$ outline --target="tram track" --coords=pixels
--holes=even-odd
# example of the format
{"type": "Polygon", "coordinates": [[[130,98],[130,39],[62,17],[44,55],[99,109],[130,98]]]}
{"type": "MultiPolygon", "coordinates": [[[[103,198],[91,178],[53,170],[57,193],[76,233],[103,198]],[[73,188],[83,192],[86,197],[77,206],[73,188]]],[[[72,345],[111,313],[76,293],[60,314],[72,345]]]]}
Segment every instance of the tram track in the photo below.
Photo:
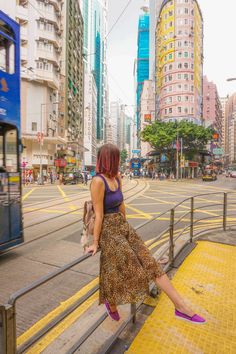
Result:
{"type": "MultiPolygon", "coordinates": [[[[10,253],[19,248],[23,248],[28,245],[52,235],[62,230],[64,230],[74,225],[78,224],[82,222],[82,217],[75,221],[70,221],[70,222],[60,226],[55,229],[47,231],[47,232],[40,235],[36,235],[35,237],[31,239],[26,241],[23,243],[1,253],[0,257],[6,254],[10,253]]],[[[125,202],[128,199],[132,198],[138,194],[141,194],[147,188],[148,184],[147,182],[144,182],[144,185],[141,190],[135,192],[131,195],[128,196],[124,198],[125,202]]],[[[54,221],[55,217],[53,217],[38,223],[30,225],[28,225],[28,229],[32,228],[46,222],[54,221]]],[[[139,185],[139,181],[134,181],[137,183],[136,184],[124,192],[124,194],[128,193],[133,190],[139,185]]],[[[72,214],[76,211],[75,210],[71,210],[71,211],[65,214],[57,216],[57,218],[68,216],[69,213],[72,214]]],[[[83,209],[83,207],[82,207],[78,209],[83,209]]]]}
{"type": "MultiPolygon", "coordinates": [[[[23,209],[35,208],[33,207],[35,206],[44,204],[43,207],[27,211],[23,212],[23,215],[27,215],[36,212],[53,207],[60,205],[62,205],[77,201],[81,200],[82,199],[89,194],[89,190],[85,191],[82,191],[79,197],[73,198],[73,199],[68,196],[56,198],[51,201],[53,202],[61,200],[59,201],[62,201],[55,204],[47,205],[45,207],[45,204],[49,203],[51,202],[49,201],[48,203],[47,201],[36,203],[28,204],[23,207],[23,209]],[[67,200],[65,202],[65,199],[69,199],[67,200]]],[[[127,184],[128,183],[124,183],[124,188],[127,184]]],[[[124,192],[126,192],[125,190],[124,192]]]]}

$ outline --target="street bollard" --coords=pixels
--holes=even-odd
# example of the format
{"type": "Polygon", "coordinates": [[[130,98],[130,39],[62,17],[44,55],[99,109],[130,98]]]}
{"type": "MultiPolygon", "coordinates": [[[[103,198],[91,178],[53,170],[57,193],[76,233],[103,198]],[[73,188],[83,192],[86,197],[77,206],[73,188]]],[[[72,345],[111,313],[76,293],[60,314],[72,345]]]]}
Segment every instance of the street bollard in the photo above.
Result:
{"type": "Polygon", "coordinates": [[[193,242],[194,228],[194,197],[191,197],[191,206],[190,221],[190,240],[191,244],[193,242]]]}
{"type": "Polygon", "coordinates": [[[224,193],[224,197],[223,212],[223,230],[226,231],[227,227],[227,193],[224,193]]]}
{"type": "Polygon", "coordinates": [[[171,209],[170,221],[169,236],[170,236],[169,243],[169,259],[170,265],[173,265],[174,259],[174,223],[175,209],[171,209]]]}

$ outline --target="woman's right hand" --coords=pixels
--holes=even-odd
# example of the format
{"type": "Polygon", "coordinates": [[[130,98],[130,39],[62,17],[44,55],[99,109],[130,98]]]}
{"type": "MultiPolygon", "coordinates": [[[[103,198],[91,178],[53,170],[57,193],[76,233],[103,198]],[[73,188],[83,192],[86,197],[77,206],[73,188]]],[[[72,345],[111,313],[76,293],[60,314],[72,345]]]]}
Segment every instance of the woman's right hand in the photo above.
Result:
{"type": "Polygon", "coordinates": [[[92,257],[93,256],[97,253],[99,246],[98,248],[98,244],[94,243],[92,245],[87,248],[86,248],[85,252],[86,254],[91,253],[92,253],[92,257]]]}

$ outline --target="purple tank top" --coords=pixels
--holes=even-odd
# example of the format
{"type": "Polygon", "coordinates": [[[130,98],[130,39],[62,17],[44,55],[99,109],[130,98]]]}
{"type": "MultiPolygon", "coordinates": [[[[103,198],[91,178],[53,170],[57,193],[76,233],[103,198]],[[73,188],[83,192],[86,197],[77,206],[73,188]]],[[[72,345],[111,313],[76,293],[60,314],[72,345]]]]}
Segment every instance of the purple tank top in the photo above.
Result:
{"type": "Polygon", "coordinates": [[[109,186],[104,176],[98,174],[95,176],[100,177],[101,177],[104,182],[105,186],[104,203],[104,214],[118,213],[119,211],[119,206],[122,204],[123,200],[123,194],[120,188],[120,181],[117,177],[118,187],[119,188],[115,191],[110,190],[109,186]]]}

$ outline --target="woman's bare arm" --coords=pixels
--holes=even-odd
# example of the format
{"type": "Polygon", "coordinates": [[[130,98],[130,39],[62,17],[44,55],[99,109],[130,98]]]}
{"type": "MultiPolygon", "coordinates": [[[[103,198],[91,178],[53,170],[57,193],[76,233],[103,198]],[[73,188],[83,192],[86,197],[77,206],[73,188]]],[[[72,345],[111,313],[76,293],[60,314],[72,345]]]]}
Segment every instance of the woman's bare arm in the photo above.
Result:
{"type": "MultiPolygon", "coordinates": [[[[126,220],[126,210],[124,201],[123,201],[119,208],[119,212],[121,212],[126,220]]],[[[120,176],[118,177],[120,182],[120,188],[122,192],[122,180],[120,176]]]]}
{"type": "Polygon", "coordinates": [[[92,255],[96,255],[99,246],[99,242],[102,226],[104,214],[104,198],[105,188],[104,183],[99,177],[95,177],[92,182],[91,185],[91,195],[93,206],[95,213],[94,233],[93,236],[93,244],[89,247],[86,249],[86,253],[90,253],[91,251],[92,255]]]}
{"type": "Polygon", "coordinates": [[[91,185],[91,195],[93,204],[94,212],[95,210],[95,214],[94,237],[94,243],[97,247],[98,245],[103,221],[104,213],[104,198],[105,188],[104,183],[100,177],[95,177],[92,182],[91,185]]]}

